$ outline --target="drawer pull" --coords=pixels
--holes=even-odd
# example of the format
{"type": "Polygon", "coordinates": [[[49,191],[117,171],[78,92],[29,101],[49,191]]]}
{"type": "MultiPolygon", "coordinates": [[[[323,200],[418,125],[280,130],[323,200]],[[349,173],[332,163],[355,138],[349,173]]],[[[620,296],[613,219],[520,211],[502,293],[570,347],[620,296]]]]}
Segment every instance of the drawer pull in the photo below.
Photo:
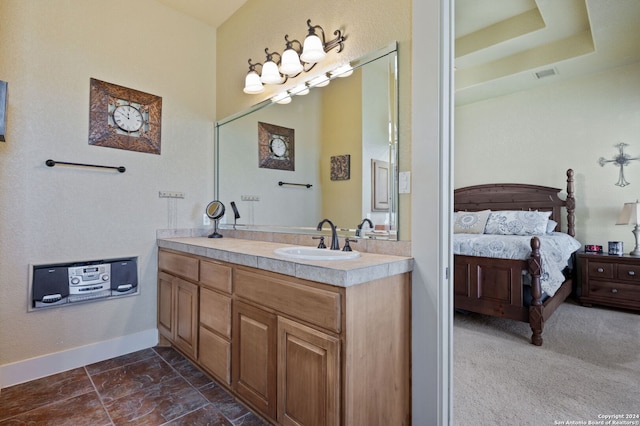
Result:
{"type": "Polygon", "coordinates": [[[628,271],[628,275],[631,276],[635,276],[635,271],[628,271]]]}
{"type": "Polygon", "coordinates": [[[604,269],[602,267],[598,267],[597,270],[597,272],[602,273],[604,272],[604,269]]]}
{"type": "Polygon", "coordinates": [[[614,288],[614,289],[611,290],[611,293],[615,293],[614,294],[618,292],[618,290],[614,288]]]}

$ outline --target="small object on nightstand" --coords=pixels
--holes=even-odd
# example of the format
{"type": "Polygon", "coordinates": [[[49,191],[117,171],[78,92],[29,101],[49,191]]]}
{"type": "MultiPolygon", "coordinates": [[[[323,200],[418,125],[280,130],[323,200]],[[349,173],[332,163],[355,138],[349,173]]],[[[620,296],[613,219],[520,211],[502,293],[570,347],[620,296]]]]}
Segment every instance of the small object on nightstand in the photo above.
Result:
{"type": "MultiPolygon", "coordinates": [[[[640,201],[635,201],[637,202],[625,203],[623,209],[620,214],[616,223],[616,225],[634,225],[633,233],[635,238],[635,246],[634,250],[630,252],[630,255],[635,256],[640,256],[640,248],[638,244],[638,239],[640,232],[638,225],[638,214],[640,203],[640,201]]],[[[622,253],[622,247],[621,247],[620,253],[622,253]]],[[[611,252],[611,248],[608,250],[611,252]]],[[[611,241],[610,243],[610,248],[611,246],[611,241]]]]}
{"type": "Polygon", "coordinates": [[[603,247],[600,245],[585,245],[584,250],[587,253],[602,253],[603,251],[603,247]]]}
{"type": "Polygon", "coordinates": [[[581,303],[587,307],[593,304],[640,310],[640,258],[628,255],[615,255],[588,253],[578,253],[578,278],[579,298],[581,303]]]}

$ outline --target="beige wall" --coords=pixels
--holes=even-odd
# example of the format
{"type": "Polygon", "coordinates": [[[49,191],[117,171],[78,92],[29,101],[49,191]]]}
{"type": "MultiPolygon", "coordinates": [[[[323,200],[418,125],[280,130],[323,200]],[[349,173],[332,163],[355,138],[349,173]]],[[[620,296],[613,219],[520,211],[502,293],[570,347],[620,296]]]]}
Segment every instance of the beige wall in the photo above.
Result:
{"type": "Polygon", "coordinates": [[[158,198],[158,190],[184,191],[185,198],[176,201],[176,227],[197,227],[213,192],[213,129],[215,113],[215,30],[150,0],[1,0],[0,5],[0,79],[8,82],[7,143],[0,143],[0,240],[2,244],[0,267],[0,367],[44,355],[129,336],[156,328],[156,229],[168,227],[168,200],[158,198]],[[27,313],[30,264],[111,258],[138,255],[141,292],[139,296],[27,313]],[[155,155],[88,145],[89,82],[92,77],[163,97],[162,153],[155,155]],[[50,169],[44,165],[46,159],[127,167],[126,173],[59,166],[50,169]]]}
{"type": "MultiPolygon", "coordinates": [[[[218,29],[217,50],[218,67],[216,76],[217,88],[217,120],[222,119],[270,97],[278,91],[295,85],[302,77],[289,81],[283,86],[279,86],[257,95],[248,95],[243,93],[244,78],[248,70],[247,59],[251,58],[253,63],[265,61],[264,47],[282,53],[285,46],[284,36],[288,34],[290,39],[298,39],[302,42],[307,33],[306,21],[310,18],[313,25],[321,25],[330,39],[335,29],[342,29],[346,39],[342,53],[331,50],[323,63],[317,65],[308,75],[314,75],[330,69],[341,63],[358,58],[367,53],[386,47],[392,41],[398,41],[399,51],[400,107],[399,140],[399,171],[408,171],[411,167],[411,116],[410,112],[411,96],[411,1],[359,0],[346,2],[334,0],[317,2],[290,0],[278,0],[276,8],[273,1],[249,0],[243,7],[218,29]]],[[[399,201],[400,227],[400,239],[411,240],[411,194],[402,194],[399,201]]]]}
{"type": "Polygon", "coordinates": [[[599,165],[598,160],[601,156],[610,161],[619,152],[614,146],[623,141],[629,145],[624,151],[631,157],[640,158],[640,78],[640,64],[636,63],[601,73],[456,108],[456,130],[455,187],[491,182],[525,182],[566,189],[566,169],[571,168],[575,170],[576,192],[576,216],[577,238],[584,244],[600,244],[606,248],[608,241],[623,241],[626,252],[633,249],[635,242],[630,226],[616,226],[615,223],[624,203],[634,201],[640,197],[640,161],[631,161],[624,168],[625,177],[631,184],[624,187],[616,186],[619,170],[614,164],[599,165]]]}

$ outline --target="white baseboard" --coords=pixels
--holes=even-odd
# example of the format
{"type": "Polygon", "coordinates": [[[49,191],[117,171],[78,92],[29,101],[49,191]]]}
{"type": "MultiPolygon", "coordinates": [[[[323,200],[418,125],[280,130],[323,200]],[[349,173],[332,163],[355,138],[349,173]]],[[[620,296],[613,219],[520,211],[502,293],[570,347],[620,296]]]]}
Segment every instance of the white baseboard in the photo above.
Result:
{"type": "Polygon", "coordinates": [[[0,389],[65,371],[151,347],[156,346],[158,342],[158,330],[155,328],[117,338],[71,349],[0,366],[0,389]]]}

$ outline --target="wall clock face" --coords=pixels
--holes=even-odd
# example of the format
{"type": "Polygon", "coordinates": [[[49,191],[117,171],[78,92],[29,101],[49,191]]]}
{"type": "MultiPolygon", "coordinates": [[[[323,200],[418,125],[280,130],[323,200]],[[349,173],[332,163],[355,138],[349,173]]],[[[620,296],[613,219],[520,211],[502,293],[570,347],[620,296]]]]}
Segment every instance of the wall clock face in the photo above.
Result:
{"type": "Polygon", "coordinates": [[[149,153],[160,154],[161,116],[162,98],[157,96],[91,78],[90,92],[90,117],[89,144],[149,153]]]}
{"type": "Polygon", "coordinates": [[[294,171],[295,167],[294,160],[294,129],[287,128],[262,122],[258,122],[258,142],[259,168],[265,168],[294,171]]]}

